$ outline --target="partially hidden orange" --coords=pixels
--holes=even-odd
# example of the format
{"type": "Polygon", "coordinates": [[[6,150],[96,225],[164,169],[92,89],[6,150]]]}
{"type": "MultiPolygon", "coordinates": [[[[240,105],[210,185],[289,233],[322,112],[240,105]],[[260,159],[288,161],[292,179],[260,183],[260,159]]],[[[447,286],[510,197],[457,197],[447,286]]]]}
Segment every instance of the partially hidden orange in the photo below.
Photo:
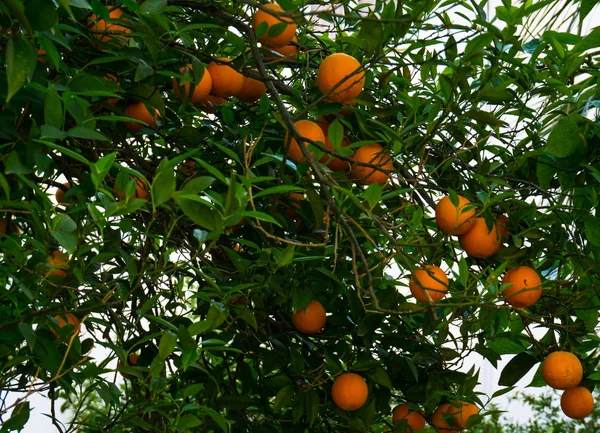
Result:
{"type": "Polygon", "coordinates": [[[402,420],[406,420],[407,424],[407,429],[402,433],[409,433],[418,432],[425,428],[426,421],[422,412],[420,411],[414,411],[410,410],[409,405],[405,403],[395,407],[392,414],[392,423],[395,424],[402,420]]]}
{"type": "Polygon", "coordinates": [[[413,271],[410,280],[409,287],[412,294],[418,301],[425,303],[434,303],[442,300],[445,296],[449,285],[449,281],[444,271],[439,267],[431,265],[426,265],[424,268],[413,271]]]}
{"type": "Polygon", "coordinates": [[[212,87],[210,93],[215,96],[225,98],[237,95],[243,87],[244,81],[244,76],[230,65],[232,59],[222,57],[210,63],[207,67],[207,69],[212,79],[212,87]]]}
{"type": "Polygon", "coordinates": [[[253,103],[261,99],[266,92],[266,88],[265,83],[259,80],[246,76],[244,76],[243,85],[237,96],[238,99],[248,103],[253,103]]]}
{"type": "Polygon", "coordinates": [[[55,250],[48,259],[47,264],[48,270],[45,275],[48,277],[52,277],[65,278],[67,275],[66,269],[68,269],[68,256],[64,253],[60,252],[59,250],[55,250]]]}
{"type": "Polygon", "coordinates": [[[474,404],[462,401],[453,401],[455,402],[441,404],[432,415],[431,422],[437,432],[442,433],[456,432],[466,429],[470,429],[471,427],[468,423],[470,417],[479,413],[478,407],[474,404]]]}
{"type": "MultiPolygon", "coordinates": [[[[252,26],[255,31],[258,30],[262,23],[266,23],[266,32],[259,37],[260,42],[271,48],[276,48],[288,45],[294,38],[297,26],[291,18],[285,17],[280,18],[264,10],[258,9],[252,19],[252,26]]],[[[276,13],[281,13],[285,11],[277,4],[274,3],[263,6],[267,9],[276,13]]]]}
{"type": "Polygon", "coordinates": [[[542,284],[541,279],[535,270],[527,266],[521,266],[521,267],[510,269],[504,276],[502,280],[502,287],[506,284],[512,284],[501,292],[507,303],[517,308],[527,308],[535,304],[542,295],[542,284]]]}
{"type": "MultiPolygon", "coordinates": [[[[294,125],[301,137],[303,137],[304,145],[307,146],[311,143],[308,140],[315,142],[319,142],[324,145],[325,137],[322,130],[317,123],[307,120],[298,120],[294,125]]],[[[295,162],[305,162],[306,160],[295,138],[292,137],[288,130],[283,141],[286,146],[289,142],[288,157],[295,162]]]]}
{"type": "Polygon", "coordinates": [[[593,412],[594,406],[594,399],[592,393],[587,388],[580,386],[565,390],[562,395],[560,404],[564,414],[573,419],[579,420],[585,418],[593,412]]]}
{"type": "Polygon", "coordinates": [[[145,127],[154,128],[157,126],[156,121],[159,116],[159,112],[153,107],[154,113],[151,112],[143,102],[134,102],[127,106],[124,113],[128,117],[144,122],[147,126],[139,123],[131,122],[124,122],[125,127],[133,134],[137,133],[145,127]]]}
{"type": "MultiPolygon", "coordinates": [[[[66,341],[71,338],[72,334],[78,335],[80,332],[80,322],[78,318],[74,315],[70,313],[66,313],[64,314],[55,316],[55,318],[58,323],[58,327],[62,328],[70,324],[73,328],[69,333],[66,341]]],[[[53,328],[49,328],[55,336],[56,340],[60,340],[61,336],[53,328]]]]}
{"type": "Polygon", "coordinates": [[[326,312],[322,304],[318,301],[312,300],[310,304],[303,310],[299,310],[293,314],[292,319],[294,325],[298,331],[307,334],[315,334],[320,332],[326,324],[326,312]]]}
{"type": "Polygon", "coordinates": [[[109,23],[93,14],[91,18],[92,21],[91,30],[95,38],[100,40],[101,42],[94,41],[91,43],[100,50],[105,50],[106,48],[105,44],[112,48],[116,48],[126,43],[129,38],[130,37],[126,35],[132,31],[128,28],[110,21],[122,19],[123,11],[119,8],[111,10],[109,14],[110,18],[109,23]]]}
{"type": "Polygon", "coordinates": [[[365,82],[365,74],[360,63],[352,56],[342,53],[336,53],[330,55],[323,60],[320,65],[317,74],[317,84],[322,94],[327,96],[329,100],[337,102],[348,102],[353,100],[362,92],[365,82]]]}
{"type": "Polygon", "coordinates": [[[381,185],[385,184],[388,180],[393,169],[393,162],[391,157],[384,149],[381,145],[373,143],[357,148],[352,159],[356,161],[353,165],[353,169],[350,173],[350,177],[357,180],[366,185],[377,183],[381,185]],[[371,164],[378,167],[369,167],[361,164],[371,164]]]}
{"type": "Polygon", "coordinates": [[[462,235],[469,231],[475,223],[474,219],[476,212],[470,201],[461,195],[457,196],[458,202],[456,206],[452,201],[450,196],[446,196],[439,201],[435,210],[435,217],[438,228],[447,234],[456,235],[462,235]]]}
{"type": "MultiPolygon", "coordinates": [[[[135,182],[135,189],[134,193],[129,197],[131,198],[148,199],[149,195],[148,186],[145,180],[136,177],[135,182]]],[[[127,199],[126,191],[121,191],[116,182],[113,187],[115,192],[115,196],[117,199],[122,201],[127,199]]]]}
{"type": "MultiPolygon", "coordinates": [[[[174,77],[173,80],[173,89],[177,96],[193,104],[203,101],[209,94],[212,88],[213,81],[211,75],[205,67],[202,76],[197,84],[191,89],[193,84],[188,82],[183,87],[184,91],[182,95],[178,79],[174,77]]],[[[180,73],[191,73],[193,79],[193,68],[191,64],[188,64],[187,66],[180,69],[180,73]]]]}
{"type": "MultiPolygon", "coordinates": [[[[320,160],[320,162],[325,163],[329,169],[335,172],[348,171],[350,167],[349,163],[346,161],[337,157],[327,154],[325,154],[320,160]]],[[[337,150],[336,149],[331,142],[328,136],[330,123],[324,116],[320,116],[316,119],[318,124],[321,128],[323,132],[325,140],[324,144],[326,149],[333,151],[337,150]]],[[[346,147],[351,144],[345,136],[339,146],[340,147],[346,147]]]]}
{"type": "Polygon", "coordinates": [[[469,256],[477,258],[486,258],[495,254],[499,250],[501,243],[500,234],[495,222],[490,229],[489,229],[485,220],[482,216],[474,219],[473,225],[469,231],[459,237],[459,243],[464,250],[469,256]]]}

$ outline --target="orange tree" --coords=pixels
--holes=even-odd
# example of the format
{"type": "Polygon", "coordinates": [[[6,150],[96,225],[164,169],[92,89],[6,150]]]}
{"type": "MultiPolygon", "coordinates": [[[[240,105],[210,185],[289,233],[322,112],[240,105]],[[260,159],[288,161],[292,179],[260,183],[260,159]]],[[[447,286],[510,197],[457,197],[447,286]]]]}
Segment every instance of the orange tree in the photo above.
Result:
{"type": "MultiPolygon", "coordinates": [[[[582,363],[581,385],[592,388],[597,381],[598,265],[600,219],[597,215],[599,179],[598,28],[585,37],[570,31],[539,30],[562,24],[554,1],[513,5],[509,0],[491,11],[485,4],[426,1],[278,1],[279,7],[253,1],[145,0],[105,4],[99,1],[3,0],[0,4],[1,171],[0,375],[2,432],[20,430],[28,421],[33,393],[50,396],[48,420],[58,431],[345,432],[410,431],[408,413],[443,431],[457,431],[479,422],[490,400],[503,393],[554,351],[572,352],[582,363]],[[502,355],[515,355],[503,372],[495,395],[475,393],[479,368],[463,368],[473,353],[496,365],[502,355]],[[72,420],[60,415],[57,401],[66,401],[72,420]],[[402,414],[392,419],[392,407],[405,403],[402,414]],[[518,275],[538,275],[541,285],[518,275]]],[[[575,20],[583,22],[595,2],[574,2],[575,20]]],[[[544,384],[539,373],[533,385],[544,384]]]]}

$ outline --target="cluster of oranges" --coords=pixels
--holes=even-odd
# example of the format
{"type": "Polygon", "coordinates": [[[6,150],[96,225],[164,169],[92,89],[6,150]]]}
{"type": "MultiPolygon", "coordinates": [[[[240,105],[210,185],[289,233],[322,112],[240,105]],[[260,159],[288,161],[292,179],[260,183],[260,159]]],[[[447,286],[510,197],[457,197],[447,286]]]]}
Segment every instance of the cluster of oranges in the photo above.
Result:
{"type": "MultiPolygon", "coordinates": [[[[508,236],[507,219],[502,214],[489,228],[484,217],[476,217],[476,208],[469,200],[462,196],[456,196],[455,202],[447,195],[439,201],[435,210],[436,224],[441,231],[447,234],[459,236],[459,243],[468,255],[477,258],[484,258],[489,257],[497,252],[501,245],[502,238],[508,236]]],[[[502,294],[506,302],[516,308],[528,308],[535,304],[542,295],[542,280],[535,270],[527,266],[520,266],[507,271],[502,280],[502,294]]],[[[409,288],[411,292],[418,301],[426,303],[435,303],[444,298],[449,285],[448,279],[443,270],[436,266],[427,265],[412,272],[409,288]]]]}
{"type": "Polygon", "coordinates": [[[554,389],[564,391],[561,397],[561,407],[565,415],[573,419],[583,419],[592,413],[594,406],[594,400],[592,394],[588,388],[579,385],[583,377],[583,367],[577,356],[570,352],[562,351],[557,351],[549,354],[542,364],[542,376],[547,385],[554,389]]]}

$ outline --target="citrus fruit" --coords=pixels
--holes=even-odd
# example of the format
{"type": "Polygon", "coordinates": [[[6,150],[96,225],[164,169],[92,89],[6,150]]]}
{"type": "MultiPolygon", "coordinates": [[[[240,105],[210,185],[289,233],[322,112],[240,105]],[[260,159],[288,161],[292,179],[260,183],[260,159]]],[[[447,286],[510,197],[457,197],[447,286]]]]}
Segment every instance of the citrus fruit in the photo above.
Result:
{"type": "Polygon", "coordinates": [[[10,226],[10,231],[17,234],[21,233],[21,231],[18,225],[16,224],[8,224],[8,219],[6,218],[0,218],[0,233],[3,234],[7,234],[7,230],[10,226]]]}
{"type": "MultiPolygon", "coordinates": [[[[139,358],[139,354],[135,353],[129,353],[127,359],[127,366],[136,366],[139,358]]],[[[135,377],[131,374],[121,371],[120,370],[121,375],[126,379],[132,380],[135,377]]],[[[118,369],[121,369],[123,366],[123,364],[120,360],[118,363],[118,369]]]]}
{"type": "Polygon", "coordinates": [[[207,67],[207,69],[212,79],[212,87],[210,93],[214,96],[224,98],[237,95],[243,87],[244,80],[244,76],[227,64],[231,63],[231,59],[222,57],[210,63],[207,67]]]}
{"type": "MultiPolygon", "coordinates": [[[[90,30],[94,33],[94,37],[102,42],[93,41],[92,44],[100,50],[105,50],[106,47],[103,42],[112,47],[116,47],[122,45],[130,38],[124,34],[130,33],[130,29],[121,25],[106,21],[92,14],[91,19],[93,23],[90,30]]],[[[110,11],[109,15],[111,20],[119,20],[124,12],[119,7],[110,11]]]]}
{"type": "Polygon", "coordinates": [[[497,252],[501,244],[499,232],[495,224],[489,230],[484,218],[480,217],[474,219],[473,227],[467,232],[459,237],[459,243],[464,250],[469,256],[479,258],[486,258],[491,256],[497,252]]]}
{"type": "Polygon", "coordinates": [[[138,132],[146,127],[155,128],[156,126],[156,120],[159,116],[158,110],[154,109],[154,116],[152,113],[143,102],[134,102],[126,107],[125,112],[126,116],[146,123],[148,126],[139,123],[129,122],[124,122],[125,127],[133,134],[138,132]]]}
{"type": "Polygon", "coordinates": [[[280,47],[269,47],[268,49],[273,52],[280,54],[280,56],[270,55],[272,54],[268,54],[264,57],[270,58],[277,59],[287,59],[292,60],[297,58],[298,54],[298,39],[294,36],[290,44],[285,45],[280,47]]]}
{"type": "Polygon", "coordinates": [[[385,152],[384,148],[378,144],[370,144],[357,148],[353,157],[356,162],[353,166],[353,169],[350,173],[350,177],[357,180],[366,185],[377,183],[381,185],[385,184],[389,178],[391,172],[393,168],[393,162],[391,156],[385,152]],[[374,168],[361,165],[361,163],[366,163],[378,166],[378,168],[374,168]]]}
{"type": "Polygon", "coordinates": [[[266,93],[266,87],[263,82],[250,77],[244,76],[243,85],[237,96],[238,99],[248,103],[252,103],[260,100],[262,96],[266,93]]]}
{"type": "Polygon", "coordinates": [[[395,407],[392,413],[392,419],[393,425],[403,419],[407,421],[407,427],[404,433],[410,433],[417,432],[425,428],[426,421],[421,411],[411,411],[408,404],[404,403],[395,407]]]}
{"type": "Polygon", "coordinates": [[[362,92],[365,82],[365,72],[361,69],[361,64],[352,56],[342,53],[336,53],[330,55],[323,60],[320,65],[317,74],[317,84],[322,94],[327,96],[329,100],[337,102],[348,102],[356,98],[362,92]]]}
{"type": "Polygon", "coordinates": [[[368,388],[366,383],[362,376],[354,373],[346,373],[337,377],[334,382],[332,389],[332,400],[340,409],[352,411],[358,409],[364,405],[368,397],[368,388]]]}
{"type": "Polygon", "coordinates": [[[508,271],[503,278],[502,285],[509,284],[513,284],[503,290],[502,294],[507,303],[517,308],[526,308],[535,304],[542,294],[542,283],[540,277],[534,269],[526,266],[522,266],[508,271]]]}
{"type": "MultiPolygon", "coordinates": [[[[325,163],[329,169],[335,172],[345,171],[349,170],[349,163],[346,161],[328,154],[325,154],[320,160],[320,162],[325,163]]],[[[328,150],[335,151],[336,149],[331,142],[328,137],[329,127],[331,123],[323,116],[319,116],[317,119],[317,122],[323,132],[325,139],[324,145],[328,150]]],[[[346,147],[350,144],[347,138],[345,136],[339,146],[342,147],[346,147]]]]}
{"type": "MultiPolygon", "coordinates": [[[[128,198],[133,198],[148,199],[149,194],[148,193],[148,189],[147,184],[143,179],[135,178],[136,185],[135,186],[135,192],[128,198]]],[[[113,187],[115,192],[115,197],[119,200],[126,200],[127,196],[125,191],[121,191],[116,182],[113,187]]]]}
{"type": "Polygon", "coordinates": [[[321,331],[325,324],[326,320],[326,312],[323,306],[320,302],[313,299],[309,305],[303,310],[298,311],[293,314],[292,319],[294,325],[298,331],[307,334],[315,334],[321,331]]]}
{"type": "Polygon", "coordinates": [[[587,388],[580,386],[565,390],[562,395],[560,404],[564,414],[573,419],[582,419],[591,414],[594,408],[594,399],[592,393],[587,388]]]}
{"type": "Polygon", "coordinates": [[[454,402],[441,404],[432,415],[431,422],[437,432],[441,433],[456,432],[464,429],[468,429],[472,428],[468,425],[468,421],[471,416],[479,413],[479,409],[474,404],[462,401],[456,401],[454,402]]]}
{"type": "Polygon", "coordinates": [[[211,114],[216,112],[216,107],[221,105],[227,101],[224,98],[212,95],[209,95],[200,102],[201,107],[202,111],[206,112],[211,114]]]}
{"type": "Polygon", "coordinates": [[[68,259],[67,255],[57,250],[54,250],[48,259],[47,266],[49,269],[46,273],[46,277],[55,277],[64,278],[67,276],[67,272],[65,271],[68,267],[67,263],[68,259]]]}
{"type": "Polygon", "coordinates": [[[409,287],[412,294],[418,301],[425,303],[434,303],[442,300],[445,296],[448,289],[449,281],[443,270],[436,266],[428,265],[422,269],[418,269],[413,272],[410,280],[409,287]]]}
{"type": "MultiPolygon", "coordinates": [[[[80,331],[80,322],[78,318],[74,315],[70,313],[66,313],[64,314],[55,316],[56,321],[57,319],[59,329],[69,325],[73,326],[73,328],[65,341],[68,341],[71,337],[72,334],[78,335],[80,331]]],[[[55,336],[57,340],[62,339],[58,332],[56,332],[53,328],[49,328],[55,336]]]]}
{"type": "MultiPolygon", "coordinates": [[[[212,77],[206,68],[204,68],[200,81],[194,86],[192,94],[191,89],[192,83],[188,83],[184,85],[184,94],[182,95],[178,79],[173,77],[173,89],[177,96],[193,104],[200,102],[208,96],[212,88],[212,77]]],[[[194,77],[191,63],[179,70],[183,74],[187,71],[191,74],[192,82],[194,77]]]]}
{"type": "Polygon", "coordinates": [[[453,204],[449,196],[446,196],[439,201],[435,210],[435,217],[438,228],[447,234],[456,235],[462,235],[469,231],[474,225],[474,218],[476,213],[475,208],[471,206],[471,202],[465,197],[458,195],[458,205],[456,206],[453,204]]]}
{"type": "MultiPolygon", "coordinates": [[[[325,137],[321,128],[314,122],[307,120],[301,120],[294,123],[295,128],[296,128],[301,136],[305,139],[304,143],[307,147],[310,143],[307,140],[324,144],[325,140],[325,137]]],[[[284,139],[285,146],[289,141],[288,157],[295,162],[305,162],[306,160],[295,138],[292,138],[288,130],[284,139]]]]}
{"type": "Polygon", "coordinates": [[[542,376],[545,381],[551,388],[563,390],[574,388],[580,383],[583,377],[583,367],[577,356],[572,353],[564,351],[556,351],[549,354],[542,363],[542,376]]]}
{"type": "Polygon", "coordinates": [[[70,183],[68,182],[67,182],[63,184],[63,188],[57,188],[55,195],[55,196],[57,203],[61,204],[65,204],[65,195],[67,192],[71,187],[70,183]]]}
{"type": "MultiPolygon", "coordinates": [[[[267,24],[267,31],[258,38],[260,42],[271,48],[275,48],[288,45],[294,38],[297,26],[296,25],[291,18],[285,17],[279,18],[266,11],[258,9],[252,19],[252,26],[255,31],[256,32],[262,22],[267,24]]],[[[284,12],[282,8],[277,4],[274,3],[263,6],[273,12],[284,12]]]]}

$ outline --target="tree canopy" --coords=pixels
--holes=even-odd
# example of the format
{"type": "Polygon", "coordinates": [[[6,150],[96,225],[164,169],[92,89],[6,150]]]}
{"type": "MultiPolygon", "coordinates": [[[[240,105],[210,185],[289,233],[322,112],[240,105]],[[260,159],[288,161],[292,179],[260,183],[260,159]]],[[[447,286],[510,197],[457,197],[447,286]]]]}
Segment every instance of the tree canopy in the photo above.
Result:
{"type": "Polygon", "coordinates": [[[584,366],[577,384],[592,389],[600,378],[595,371],[598,360],[600,217],[597,213],[600,184],[600,26],[584,34],[595,0],[510,3],[367,0],[310,1],[278,0],[279,9],[255,0],[153,0],[107,3],[94,0],[1,0],[0,7],[0,143],[2,150],[0,169],[0,390],[20,395],[14,403],[0,405],[1,432],[20,431],[29,420],[31,394],[42,393],[53,401],[47,422],[62,433],[75,432],[405,432],[407,421],[392,422],[392,408],[405,402],[443,433],[480,424],[494,398],[507,392],[532,368],[538,369],[532,386],[545,386],[539,365],[552,351],[572,352],[584,366]],[[461,368],[473,352],[497,366],[502,355],[513,355],[492,396],[475,392],[479,371],[461,368]],[[56,418],[61,404],[73,414],[69,424],[56,418]],[[468,408],[469,420],[446,415],[468,408]]]}

